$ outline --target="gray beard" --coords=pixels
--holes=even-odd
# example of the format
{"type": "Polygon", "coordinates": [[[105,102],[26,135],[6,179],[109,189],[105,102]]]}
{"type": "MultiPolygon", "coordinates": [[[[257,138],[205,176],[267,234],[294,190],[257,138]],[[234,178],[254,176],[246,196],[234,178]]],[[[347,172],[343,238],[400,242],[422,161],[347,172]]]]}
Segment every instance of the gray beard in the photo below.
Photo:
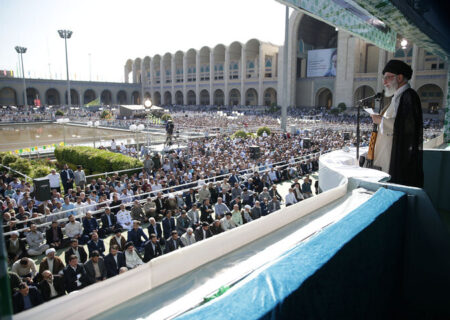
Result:
{"type": "Polygon", "coordinates": [[[389,89],[387,86],[384,86],[385,92],[384,90],[385,94],[386,97],[390,97],[394,95],[398,88],[398,83],[395,82],[394,84],[394,81],[389,89]]]}

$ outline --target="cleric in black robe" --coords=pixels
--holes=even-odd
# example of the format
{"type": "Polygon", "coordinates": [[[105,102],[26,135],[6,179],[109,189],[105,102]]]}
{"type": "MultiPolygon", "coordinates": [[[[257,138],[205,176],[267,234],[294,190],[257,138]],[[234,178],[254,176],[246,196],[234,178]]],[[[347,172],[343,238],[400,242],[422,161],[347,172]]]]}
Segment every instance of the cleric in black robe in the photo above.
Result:
{"type": "Polygon", "coordinates": [[[372,115],[373,121],[380,125],[379,135],[375,145],[375,149],[374,166],[382,167],[380,168],[391,175],[390,182],[405,185],[417,187],[423,187],[423,157],[422,153],[423,133],[423,127],[421,103],[416,91],[411,88],[408,82],[412,75],[412,70],[410,66],[399,60],[390,60],[385,67],[383,71],[383,77],[385,89],[385,95],[389,97],[393,96],[391,103],[388,108],[382,111],[382,115],[372,115]]]}

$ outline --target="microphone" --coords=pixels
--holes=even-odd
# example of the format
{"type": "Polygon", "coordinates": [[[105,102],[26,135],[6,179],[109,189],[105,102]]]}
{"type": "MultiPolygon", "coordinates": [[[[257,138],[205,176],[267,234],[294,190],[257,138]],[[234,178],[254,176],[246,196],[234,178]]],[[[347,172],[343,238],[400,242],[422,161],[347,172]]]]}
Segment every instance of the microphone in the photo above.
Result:
{"type": "Polygon", "coordinates": [[[364,102],[374,99],[378,99],[382,98],[384,94],[384,89],[383,91],[375,94],[375,95],[364,98],[360,100],[357,101],[360,103],[364,102]]]}

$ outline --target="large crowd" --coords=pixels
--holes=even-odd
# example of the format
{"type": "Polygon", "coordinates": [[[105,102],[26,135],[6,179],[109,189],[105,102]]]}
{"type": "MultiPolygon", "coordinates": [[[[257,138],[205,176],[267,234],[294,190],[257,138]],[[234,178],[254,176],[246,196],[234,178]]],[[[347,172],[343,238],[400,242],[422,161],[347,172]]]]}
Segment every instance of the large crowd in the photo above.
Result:
{"type": "MultiPolygon", "coordinates": [[[[125,272],[162,255],[235,228],[319,193],[317,180],[314,186],[309,176],[318,169],[318,155],[355,143],[354,134],[344,139],[345,125],[354,125],[355,117],[327,115],[325,110],[318,109],[314,112],[297,110],[290,111],[290,119],[294,122],[301,118],[296,131],[285,133],[278,132],[242,139],[219,133],[196,140],[190,140],[185,147],[161,154],[147,154],[144,159],[142,171],[133,173],[118,173],[102,178],[87,178],[82,167],[72,170],[65,165],[60,172],[53,171],[48,175],[51,191],[50,200],[38,200],[38,193],[29,182],[23,181],[5,171],[0,173],[0,207],[10,270],[9,274],[13,298],[14,312],[22,311],[44,302],[125,272]],[[286,181],[292,181],[288,193],[281,195],[276,186],[286,181]],[[64,261],[58,257],[56,250],[64,253],[64,261]],[[45,255],[37,268],[35,260],[45,255]],[[105,252],[105,241],[109,241],[109,252],[105,252]],[[326,121],[317,125],[316,116],[326,121]]],[[[276,115],[225,115],[184,112],[173,109],[174,122],[182,127],[199,126],[213,128],[242,128],[279,125],[276,115]]],[[[88,113],[89,118],[96,117],[97,113],[88,113]]],[[[369,137],[365,135],[362,140],[366,144],[369,137]]]]}

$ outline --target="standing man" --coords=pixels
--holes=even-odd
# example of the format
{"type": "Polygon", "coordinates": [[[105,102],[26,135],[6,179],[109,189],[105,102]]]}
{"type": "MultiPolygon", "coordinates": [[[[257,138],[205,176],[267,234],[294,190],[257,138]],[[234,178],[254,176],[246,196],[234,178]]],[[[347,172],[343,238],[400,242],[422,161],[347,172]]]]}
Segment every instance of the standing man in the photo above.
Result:
{"type": "Polygon", "coordinates": [[[400,184],[417,187],[423,187],[424,180],[422,147],[423,139],[423,127],[421,103],[418,94],[410,86],[408,82],[411,78],[413,71],[410,66],[399,60],[390,60],[383,70],[383,79],[385,90],[385,96],[392,97],[391,102],[387,109],[383,110],[380,115],[371,115],[373,122],[379,125],[377,140],[375,145],[374,158],[374,166],[391,175],[390,182],[400,184]]]}
{"type": "Polygon", "coordinates": [[[83,191],[86,183],[86,178],[84,170],[82,170],[82,166],[78,164],[77,169],[74,173],[74,177],[75,183],[77,187],[79,186],[83,191]]]}
{"type": "Polygon", "coordinates": [[[60,175],[57,174],[55,169],[52,169],[50,174],[46,175],[49,180],[51,190],[52,190],[56,189],[59,194],[61,191],[60,185],[61,181],[60,179],[60,175]]]}
{"type": "Polygon", "coordinates": [[[73,188],[74,175],[73,171],[69,168],[67,164],[65,164],[63,169],[60,173],[60,176],[64,190],[64,194],[65,196],[68,192],[68,190],[73,188]]]}

